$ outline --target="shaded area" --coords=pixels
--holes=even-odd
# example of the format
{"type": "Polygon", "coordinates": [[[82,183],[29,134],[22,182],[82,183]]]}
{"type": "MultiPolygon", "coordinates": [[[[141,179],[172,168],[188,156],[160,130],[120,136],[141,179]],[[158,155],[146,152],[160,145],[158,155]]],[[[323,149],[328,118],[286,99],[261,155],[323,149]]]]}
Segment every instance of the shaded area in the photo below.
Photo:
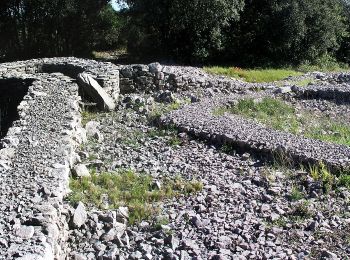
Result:
{"type": "Polygon", "coordinates": [[[0,80],[0,138],[2,138],[6,135],[8,130],[12,126],[12,122],[19,119],[17,108],[21,101],[28,91],[28,88],[34,80],[29,79],[25,80],[19,79],[6,79],[4,80],[0,80]]]}
{"type": "MultiPolygon", "coordinates": [[[[61,73],[66,76],[71,78],[72,80],[78,84],[79,88],[78,93],[80,97],[81,95],[82,100],[86,105],[87,106],[94,106],[96,105],[96,101],[94,97],[86,91],[82,85],[82,81],[77,81],[79,74],[84,72],[86,70],[82,67],[71,64],[66,63],[64,64],[52,64],[48,63],[50,64],[43,64],[39,70],[40,72],[45,73],[61,73]]],[[[96,80],[101,86],[103,85],[103,81],[96,79],[96,80]]]]}

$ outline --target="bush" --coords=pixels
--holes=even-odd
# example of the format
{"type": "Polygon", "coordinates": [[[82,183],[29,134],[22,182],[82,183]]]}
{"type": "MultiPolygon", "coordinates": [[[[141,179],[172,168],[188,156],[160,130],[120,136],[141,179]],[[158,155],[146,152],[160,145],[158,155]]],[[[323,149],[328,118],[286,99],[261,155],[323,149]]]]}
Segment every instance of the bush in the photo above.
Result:
{"type": "Polygon", "coordinates": [[[227,40],[226,50],[237,60],[244,60],[249,64],[298,64],[304,62],[308,62],[313,63],[328,54],[333,56],[339,48],[344,36],[346,36],[346,32],[344,8],[340,1],[336,0],[312,0],[308,1],[300,0],[292,0],[288,1],[280,0],[246,0],[246,5],[239,22],[233,22],[227,40]]]}

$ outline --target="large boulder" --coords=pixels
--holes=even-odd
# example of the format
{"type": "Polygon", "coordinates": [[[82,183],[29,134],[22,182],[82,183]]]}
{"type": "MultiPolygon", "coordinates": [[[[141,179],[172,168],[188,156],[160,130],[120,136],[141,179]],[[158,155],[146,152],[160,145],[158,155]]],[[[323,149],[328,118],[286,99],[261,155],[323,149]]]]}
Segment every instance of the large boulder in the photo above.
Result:
{"type": "Polygon", "coordinates": [[[104,110],[114,110],[116,106],[115,102],[99,84],[96,80],[92,78],[93,77],[86,73],[80,73],[77,78],[79,86],[82,87],[84,92],[91,98],[96,102],[98,108],[104,110]]]}

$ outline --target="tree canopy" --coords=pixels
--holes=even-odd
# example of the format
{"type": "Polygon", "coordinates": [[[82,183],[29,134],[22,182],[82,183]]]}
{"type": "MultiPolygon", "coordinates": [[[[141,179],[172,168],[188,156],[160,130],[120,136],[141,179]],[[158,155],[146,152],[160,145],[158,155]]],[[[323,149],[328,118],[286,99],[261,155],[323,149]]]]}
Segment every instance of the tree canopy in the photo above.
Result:
{"type": "Polygon", "coordinates": [[[340,61],[350,62],[350,54],[349,20],[350,14],[349,1],[345,0],[195,0],[114,0],[128,7],[116,12],[107,0],[4,0],[0,6],[0,59],[9,60],[35,57],[72,55],[79,56],[89,56],[93,50],[101,50],[116,49],[127,45],[129,54],[134,57],[186,63],[232,63],[250,66],[277,64],[297,64],[303,62],[312,62],[323,57],[337,57],[340,61]]]}
{"type": "Polygon", "coordinates": [[[70,55],[83,56],[87,55],[96,47],[100,47],[104,45],[110,46],[117,43],[119,27],[120,24],[116,13],[112,11],[107,0],[15,0],[3,0],[0,6],[0,58],[11,59],[63,55],[70,55]]]}

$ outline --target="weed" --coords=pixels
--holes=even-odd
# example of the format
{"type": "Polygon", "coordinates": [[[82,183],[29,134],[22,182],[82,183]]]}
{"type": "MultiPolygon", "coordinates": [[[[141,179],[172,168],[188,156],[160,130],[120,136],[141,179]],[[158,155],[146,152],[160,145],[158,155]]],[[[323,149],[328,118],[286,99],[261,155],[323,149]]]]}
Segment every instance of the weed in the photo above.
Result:
{"type": "Polygon", "coordinates": [[[334,176],[326,166],[325,164],[321,162],[319,165],[310,165],[309,167],[309,171],[312,178],[317,181],[321,181],[323,185],[324,191],[326,192],[330,191],[333,186],[335,182],[335,178],[334,176]]]}
{"type": "Polygon", "coordinates": [[[331,71],[336,72],[345,71],[349,69],[349,66],[346,64],[338,62],[335,58],[328,54],[325,54],[314,62],[312,63],[307,61],[298,66],[297,70],[305,72],[316,71],[322,71],[327,72],[331,71]]]}
{"type": "Polygon", "coordinates": [[[186,195],[200,191],[203,187],[202,183],[195,180],[189,181],[177,176],[175,179],[165,178],[162,181],[161,189],[153,188],[153,178],[149,175],[141,174],[137,174],[129,170],[122,170],[115,173],[103,173],[97,174],[93,171],[90,177],[85,177],[78,179],[71,178],[70,185],[71,192],[68,198],[71,203],[76,203],[79,201],[92,205],[103,208],[103,197],[107,198],[109,207],[112,208],[117,208],[121,206],[128,206],[130,213],[129,222],[133,224],[144,219],[148,219],[153,215],[158,213],[157,203],[165,199],[181,195],[182,194],[186,195]]]}
{"type": "Polygon", "coordinates": [[[83,109],[81,113],[82,119],[82,124],[84,128],[88,122],[94,120],[98,117],[98,113],[96,112],[91,111],[86,109],[83,109]]]}
{"type": "Polygon", "coordinates": [[[303,199],[304,199],[304,195],[302,191],[295,186],[293,186],[291,191],[290,198],[293,201],[297,201],[303,199]]]}
{"type": "Polygon", "coordinates": [[[283,228],[286,227],[287,223],[288,222],[284,219],[286,218],[280,217],[282,218],[279,218],[276,220],[271,221],[267,223],[267,227],[270,228],[275,227],[279,227],[283,228]]]}
{"type": "Polygon", "coordinates": [[[140,142],[146,137],[146,133],[139,129],[133,129],[129,131],[125,137],[121,139],[121,142],[125,145],[129,146],[133,148],[137,148],[140,146],[140,142]]]}
{"type": "Polygon", "coordinates": [[[181,145],[181,141],[180,138],[179,138],[176,136],[171,136],[169,140],[167,140],[167,145],[172,146],[177,146],[181,145]]]}
{"type": "Polygon", "coordinates": [[[296,81],[292,81],[288,83],[294,85],[301,87],[305,87],[315,82],[313,79],[307,78],[305,79],[298,80],[296,81]]]}
{"type": "Polygon", "coordinates": [[[341,186],[342,186],[346,187],[350,189],[350,175],[346,174],[344,174],[344,173],[340,175],[338,180],[338,184],[341,186]]]}
{"type": "Polygon", "coordinates": [[[157,218],[153,226],[155,230],[161,230],[163,225],[165,225],[169,224],[169,219],[166,217],[159,217],[161,218],[157,218]]]}
{"type": "Polygon", "coordinates": [[[216,116],[223,116],[228,110],[227,108],[219,107],[220,108],[215,108],[212,112],[213,115],[216,116]]]}
{"type": "Polygon", "coordinates": [[[291,213],[292,217],[294,217],[295,220],[300,220],[310,218],[312,214],[309,209],[309,205],[308,201],[302,201],[296,205],[291,213]]]}
{"type": "Polygon", "coordinates": [[[180,102],[172,102],[174,103],[166,104],[155,104],[151,109],[151,111],[148,117],[149,122],[157,122],[160,118],[161,116],[170,112],[174,110],[176,110],[180,108],[181,104],[180,102]]]}
{"type": "Polygon", "coordinates": [[[228,143],[225,142],[220,148],[221,152],[225,153],[230,154],[234,151],[234,148],[232,144],[228,143]]]}
{"type": "Polygon", "coordinates": [[[276,151],[272,153],[272,167],[276,169],[282,170],[288,172],[294,165],[295,164],[293,160],[286,152],[280,151],[276,151]]]}

